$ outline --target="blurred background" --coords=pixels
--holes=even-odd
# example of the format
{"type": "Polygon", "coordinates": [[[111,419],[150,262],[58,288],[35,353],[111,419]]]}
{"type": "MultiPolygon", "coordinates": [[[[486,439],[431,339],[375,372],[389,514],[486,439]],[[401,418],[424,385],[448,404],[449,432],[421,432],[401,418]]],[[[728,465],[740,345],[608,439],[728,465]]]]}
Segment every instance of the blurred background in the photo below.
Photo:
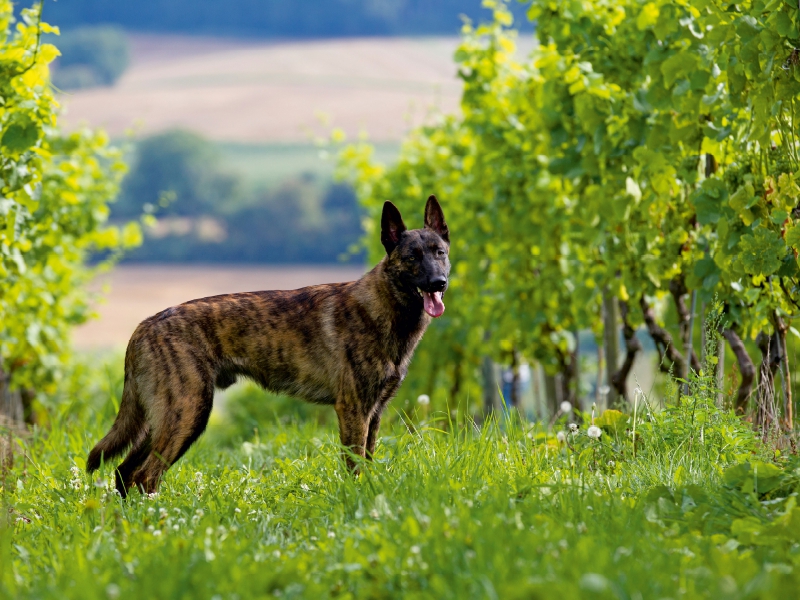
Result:
{"type": "Polygon", "coordinates": [[[151,213],[158,219],[145,228],[145,243],[126,254],[120,265],[98,285],[110,283],[108,300],[98,307],[100,318],[76,330],[75,343],[80,350],[121,347],[139,320],[175,303],[211,294],[270,288],[284,289],[358,277],[364,270],[365,253],[356,246],[362,233],[362,215],[351,186],[333,181],[333,161],[322,143],[333,131],[350,139],[367,136],[375,144],[378,160],[395,158],[403,134],[439,114],[457,112],[461,88],[452,57],[463,20],[489,17],[479,0],[449,0],[433,3],[411,0],[321,0],[285,1],[150,0],[134,3],[95,0],[44,3],[45,19],[61,28],[60,36],[51,36],[63,55],[54,63],[52,79],[64,109],[60,124],[70,131],[85,126],[105,129],[114,141],[124,146],[129,170],[112,210],[112,221],[124,222],[151,213]]]}

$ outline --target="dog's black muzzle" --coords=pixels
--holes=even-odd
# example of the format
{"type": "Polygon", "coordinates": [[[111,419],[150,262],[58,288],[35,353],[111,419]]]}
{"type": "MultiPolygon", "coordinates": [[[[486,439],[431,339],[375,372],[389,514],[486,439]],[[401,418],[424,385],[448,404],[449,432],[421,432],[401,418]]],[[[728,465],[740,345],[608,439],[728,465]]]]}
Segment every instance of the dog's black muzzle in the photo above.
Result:
{"type": "Polygon", "coordinates": [[[428,292],[442,292],[446,289],[447,285],[447,278],[443,276],[439,276],[430,280],[424,290],[428,292]]]}

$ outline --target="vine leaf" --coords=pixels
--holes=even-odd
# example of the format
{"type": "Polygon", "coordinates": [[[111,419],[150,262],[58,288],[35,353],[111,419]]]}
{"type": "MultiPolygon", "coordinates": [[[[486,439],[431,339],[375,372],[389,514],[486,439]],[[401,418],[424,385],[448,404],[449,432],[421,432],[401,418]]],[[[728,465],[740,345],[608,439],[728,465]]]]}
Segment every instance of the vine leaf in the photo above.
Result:
{"type": "Polygon", "coordinates": [[[0,139],[0,146],[11,152],[19,153],[23,152],[33,146],[37,141],[40,135],[39,127],[31,121],[22,120],[8,126],[0,139]]]}
{"type": "Polygon", "coordinates": [[[740,245],[741,250],[740,257],[744,268],[747,273],[753,275],[770,275],[776,272],[781,266],[781,256],[785,251],[785,247],[778,233],[761,227],[753,233],[745,235],[741,238],[740,245]]]}

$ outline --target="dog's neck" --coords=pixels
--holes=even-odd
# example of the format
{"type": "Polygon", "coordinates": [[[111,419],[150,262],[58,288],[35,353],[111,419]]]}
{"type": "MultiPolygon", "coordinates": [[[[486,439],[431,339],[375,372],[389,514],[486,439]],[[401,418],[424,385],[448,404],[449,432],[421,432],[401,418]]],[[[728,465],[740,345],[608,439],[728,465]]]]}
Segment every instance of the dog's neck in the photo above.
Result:
{"type": "Polygon", "coordinates": [[[377,327],[393,342],[397,344],[400,354],[413,350],[431,321],[431,317],[424,312],[422,300],[405,290],[395,282],[387,272],[386,265],[386,257],[354,284],[353,295],[369,312],[377,327]]]}

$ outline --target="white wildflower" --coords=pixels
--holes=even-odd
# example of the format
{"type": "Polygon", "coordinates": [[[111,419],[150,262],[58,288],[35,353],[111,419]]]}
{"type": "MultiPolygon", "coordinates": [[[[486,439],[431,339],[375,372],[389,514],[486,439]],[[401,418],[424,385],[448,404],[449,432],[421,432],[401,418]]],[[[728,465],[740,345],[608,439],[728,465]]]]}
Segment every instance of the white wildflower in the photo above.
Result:
{"type": "Polygon", "coordinates": [[[335,533],[332,531],[328,531],[327,536],[332,539],[336,537],[335,533]]]}
{"type": "Polygon", "coordinates": [[[602,432],[600,428],[596,426],[592,425],[594,426],[589,427],[587,431],[587,435],[591,438],[595,439],[599,439],[601,436],[602,432]]]}
{"type": "Polygon", "coordinates": [[[605,398],[607,397],[611,390],[611,388],[607,385],[603,385],[598,388],[598,393],[600,397],[605,398]]]}
{"type": "Polygon", "coordinates": [[[425,394],[420,394],[422,395],[419,395],[417,400],[418,404],[425,406],[429,405],[430,403],[430,399],[429,395],[425,394]]]}
{"type": "Polygon", "coordinates": [[[573,408],[571,402],[567,401],[562,401],[560,405],[560,409],[562,413],[567,414],[572,412],[573,408]]]}
{"type": "Polygon", "coordinates": [[[578,425],[575,423],[570,423],[569,426],[569,428],[572,433],[576,433],[578,430],[578,425]]]}
{"type": "Polygon", "coordinates": [[[566,433],[563,431],[558,431],[556,434],[557,441],[560,443],[565,443],[566,441],[566,433]]]}
{"type": "Polygon", "coordinates": [[[70,486],[75,490],[82,490],[83,486],[81,475],[81,469],[76,466],[71,466],[70,470],[72,477],[70,482],[70,486]]]}

